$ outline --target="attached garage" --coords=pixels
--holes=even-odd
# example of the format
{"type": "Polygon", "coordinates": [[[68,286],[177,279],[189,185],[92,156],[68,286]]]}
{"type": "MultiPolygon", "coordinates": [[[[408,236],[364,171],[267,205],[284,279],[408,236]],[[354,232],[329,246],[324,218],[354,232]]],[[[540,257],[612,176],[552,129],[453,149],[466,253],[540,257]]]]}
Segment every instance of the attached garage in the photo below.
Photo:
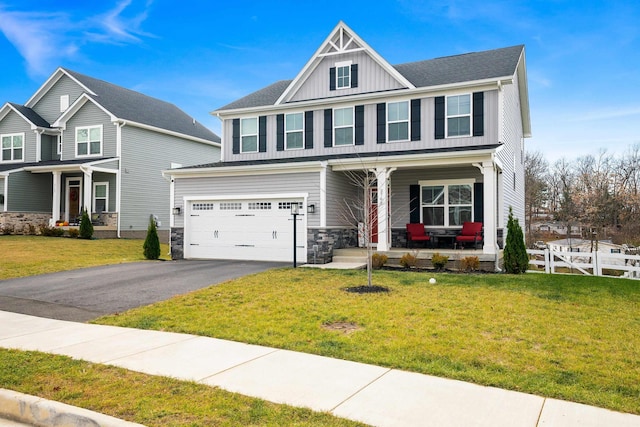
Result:
{"type": "Polygon", "coordinates": [[[296,259],[304,263],[308,257],[306,248],[307,236],[306,197],[301,195],[276,196],[249,198],[245,196],[231,197],[201,197],[185,200],[184,258],[213,259],[253,260],[293,262],[293,216],[291,212],[291,205],[298,202],[301,214],[296,216],[296,259]]]}

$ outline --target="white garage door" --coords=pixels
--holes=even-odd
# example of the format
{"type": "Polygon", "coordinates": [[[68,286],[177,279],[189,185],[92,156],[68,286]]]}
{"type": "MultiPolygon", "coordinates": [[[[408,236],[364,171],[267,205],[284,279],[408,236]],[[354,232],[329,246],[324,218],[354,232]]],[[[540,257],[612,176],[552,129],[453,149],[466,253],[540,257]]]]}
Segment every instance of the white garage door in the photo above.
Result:
{"type": "MultiPolygon", "coordinates": [[[[302,206],[303,199],[275,199],[233,200],[221,200],[193,201],[188,204],[185,228],[185,258],[192,258],[251,260],[280,261],[289,262],[293,261],[293,217],[291,213],[291,204],[297,202],[302,206]]],[[[302,208],[296,222],[297,262],[306,262],[306,219],[302,208]]]]}

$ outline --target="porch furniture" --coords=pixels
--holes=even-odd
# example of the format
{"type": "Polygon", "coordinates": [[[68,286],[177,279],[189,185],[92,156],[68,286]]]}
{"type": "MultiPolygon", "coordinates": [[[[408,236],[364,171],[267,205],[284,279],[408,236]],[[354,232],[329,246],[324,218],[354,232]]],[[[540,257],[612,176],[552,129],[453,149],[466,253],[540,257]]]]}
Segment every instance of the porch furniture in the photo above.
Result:
{"type": "Polygon", "coordinates": [[[441,247],[449,247],[455,249],[456,243],[456,237],[458,236],[458,232],[454,230],[437,230],[430,233],[434,241],[432,246],[441,247]]]}
{"type": "Polygon", "coordinates": [[[482,242],[483,238],[482,234],[483,222],[464,222],[460,233],[456,236],[455,240],[456,244],[460,244],[463,248],[466,243],[474,242],[474,248],[477,249],[478,243],[482,242]]]}
{"type": "Polygon", "coordinates": [[[406,223],[407,243],[407,247],[410,248],[411,246],[411,242],[431,242],[431,235],[426,234],[424,224],[422,223],[406,223]]]}

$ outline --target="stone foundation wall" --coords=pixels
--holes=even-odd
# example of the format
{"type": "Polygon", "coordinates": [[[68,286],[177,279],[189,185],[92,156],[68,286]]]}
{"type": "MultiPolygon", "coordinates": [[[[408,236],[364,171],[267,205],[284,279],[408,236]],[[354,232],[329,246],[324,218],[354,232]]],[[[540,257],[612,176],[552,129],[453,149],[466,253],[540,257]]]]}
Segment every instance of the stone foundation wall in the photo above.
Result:
{"type": "Polygon", "coordinates": [[[92,222],[97,225],[117,228],[118,214],[114,212],[105,212],[98,214],[92,214],[92,222]]]}
{"type": "Polygon", "coordinates": [[[184,259],[184,228],[180,227],[171,227],[170,233],[171,259],[175,260],[184,259]]]}
{"type": "Polygon", "coordinates": [[[332,262],[334,249],[358,247],[358,234],[356,228],[326,228],[324,229],[308,229],[307,234],[307,263],[323,264],[332,262]]]}
{"type": "Polygon", "coordinates": [[[49,212],[33,213],[35,212],[0,212],[0,233],[5,234],[18,234],[29,235],[40,234],[40,228],[43,226],[48,226],[51,215],[49,212]]]}

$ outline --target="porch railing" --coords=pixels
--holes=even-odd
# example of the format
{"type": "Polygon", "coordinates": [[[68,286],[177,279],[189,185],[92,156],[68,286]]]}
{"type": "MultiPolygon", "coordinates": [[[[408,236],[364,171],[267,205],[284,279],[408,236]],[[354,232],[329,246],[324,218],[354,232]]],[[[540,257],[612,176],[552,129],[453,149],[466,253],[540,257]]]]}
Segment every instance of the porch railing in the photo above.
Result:
{"type": "Polygon", "coordinates": [[[532,249],[528,249],[527,253],[529,256],[529,272],[543,272],[549,274],[565,274],[569,273],[599,276],[622,277],[636,279],[640,279],[640,255],[594,252],[568,252],[552,251],[548,249],[540,250],[532,249]]]}

